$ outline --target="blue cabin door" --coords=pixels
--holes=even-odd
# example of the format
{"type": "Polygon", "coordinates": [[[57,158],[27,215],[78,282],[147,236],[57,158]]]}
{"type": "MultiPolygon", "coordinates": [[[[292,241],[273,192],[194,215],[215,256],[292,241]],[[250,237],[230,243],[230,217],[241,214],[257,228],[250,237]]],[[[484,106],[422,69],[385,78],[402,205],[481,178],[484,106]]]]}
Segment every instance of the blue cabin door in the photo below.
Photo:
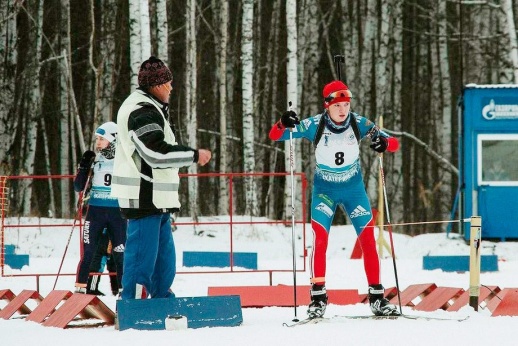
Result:
{"type": "Polygon", "coordinates": [[[518,239],[518,134],[479,134],[477,146],[477,205],[478,213],[482,219],[482,237],[504,240],[508,238],[518,239]]]}

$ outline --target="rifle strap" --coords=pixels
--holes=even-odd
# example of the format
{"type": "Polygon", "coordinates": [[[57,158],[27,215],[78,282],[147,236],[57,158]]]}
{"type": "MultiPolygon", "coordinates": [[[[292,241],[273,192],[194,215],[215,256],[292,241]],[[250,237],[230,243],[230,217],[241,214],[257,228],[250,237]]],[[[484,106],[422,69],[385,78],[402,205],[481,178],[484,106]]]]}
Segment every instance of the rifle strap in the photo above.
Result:
{"type": "MultiPolygon", "coordinates": [[[[323,131],[325,127],[325,118],[324,120],[325,113],[323,113],[319,121],[319,122],[315,136],[313,142],[315,148],[316,148],[320,140],[323,133],[323,131]]],[[[353,113],[351,111],[349,114],[351,118],[350,120],[350,124],[352,128],[358,143],[360,143],[361,137],[360,138],[360,133],[356,119],[353,113]]]]}

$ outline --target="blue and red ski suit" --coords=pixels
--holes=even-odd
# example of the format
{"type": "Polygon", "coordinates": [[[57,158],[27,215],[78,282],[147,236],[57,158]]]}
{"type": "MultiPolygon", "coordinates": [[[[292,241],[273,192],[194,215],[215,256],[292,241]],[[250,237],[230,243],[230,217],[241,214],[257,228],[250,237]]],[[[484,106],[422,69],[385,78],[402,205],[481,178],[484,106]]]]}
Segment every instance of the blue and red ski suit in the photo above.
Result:
{"type": "MultiPolygon", "coordinates": [[[[294,139],[304,138],[314,143],[322,116],[325,125],[315,148],[316,165],[314,175],[311,208],[311,226],[314,234],[312,252],[310,259],[311,283],[325,285],[326,265],[326,254],[330,229],[337,207],[341,205],[351,221],[357,233],[363,253],[364,267],[369,285],[380,284],[380,267],[374,234],[374,223],[370,203],[364,185],[359,155],[360,151],[359,141],[374,131],[388,140],[388,152],[398,151],[399,143],[397,139],[378,129],[375,124],[366,118],[350,111],[342,129],[338,132],[331,124],[329,114],[325,112],[303,120],[293,128],[292,135],[294,139]],[[359,139],[355,133],[350,121],[355,121],[357,126],[359,139]]],[[[277,141],[284,141],[290,138],[289,131],[278,121],[271,129],[269,135],[270,139],[277,141]]]]}

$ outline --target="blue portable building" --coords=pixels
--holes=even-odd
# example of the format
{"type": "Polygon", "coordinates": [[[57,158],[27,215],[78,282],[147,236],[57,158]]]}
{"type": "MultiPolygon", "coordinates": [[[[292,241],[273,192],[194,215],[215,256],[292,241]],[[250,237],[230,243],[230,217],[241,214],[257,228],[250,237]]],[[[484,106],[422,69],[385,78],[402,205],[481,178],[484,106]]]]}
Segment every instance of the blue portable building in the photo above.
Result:
{"type": "MultiPolygon", "coordinates": [[[[462,218],[468,218],[472,216],[480,216],[482,220],[482,238],[499,240],[518,239],[518,85],[482,85],[470,84],[465,86],[461,99],[459,110],[459,181],[462,193],[460,206],[462,218]]],[[[469,223],[463,223],[463,230],[464,238],[468,241],[470,236],[469,223]]]]}

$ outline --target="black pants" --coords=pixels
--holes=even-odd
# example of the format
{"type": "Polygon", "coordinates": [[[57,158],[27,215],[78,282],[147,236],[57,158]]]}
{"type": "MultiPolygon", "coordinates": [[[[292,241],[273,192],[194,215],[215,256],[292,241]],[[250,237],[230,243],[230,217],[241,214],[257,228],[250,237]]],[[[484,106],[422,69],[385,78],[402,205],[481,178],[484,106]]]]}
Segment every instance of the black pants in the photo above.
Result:
{"type": "Polygon", "coordinates": [[[119,286],[122,282],[123,266],[124,249],[126,241],[126,235],[127,221],[122,218],[119,208],[113,207],[106,207],[90,206],[87,213],[83,230],[82,244],[83,250],[81,259],[78,265],[76,279],[76,283],[83,284],[87,284],[92,260],[97,249],[99,241],[104,229],[106,229],[106,233],[112,244],[112,256],[115,264],[119,286]]]}
{"type": "Polygon", "coordinates": [[[103,272],[103,258],[106,262],[106,267],[110,275],[110,280],[111,290],[114,295],[118,294],[120,288],[122,287],[117,278],[117,267],[112,254],[112,247],[108,236],[106,230],[104,230],[99,238],[98,244],[90,265],[90,275],[87,284],[87,293],[99,294],[99,286],[101,275],[92,273],[99,273],[103,272]]]}

